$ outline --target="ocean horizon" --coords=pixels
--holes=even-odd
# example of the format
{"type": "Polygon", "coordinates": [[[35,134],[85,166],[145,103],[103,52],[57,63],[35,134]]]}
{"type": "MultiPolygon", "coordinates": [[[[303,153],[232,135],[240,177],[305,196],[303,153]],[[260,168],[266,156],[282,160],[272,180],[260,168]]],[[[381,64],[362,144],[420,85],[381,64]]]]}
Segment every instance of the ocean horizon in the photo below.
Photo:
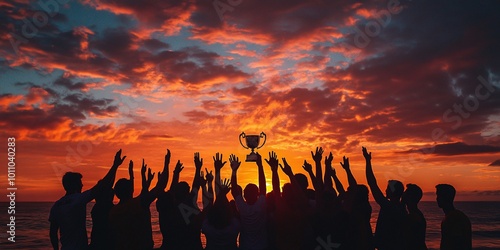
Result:
{"type": "MultiPolygon", "coordinates": [[[[7,226],[8,220],[7,207],[7,203],[3,202],[0,205],[5,212],[0,215],[1,222],[4,226],[0,240],[0,249],[52,249],[49,237],[49,224],[48,220],[49,212],[53,202],[20,202],[16,203],[16,235],[14,243],[8,241],[7,226]]],[[[462,211],[470,218],[472,225],[472,229],[473,249],[500,249],[500,201],[460,201],[455,203],[456,208],[462,211]]],[[[440,224],[444,214],[435,201],[423,201],[418,204],[427,221],[427,225],[426,244],[430,250],[434,250],[439,249],[440,235],[440,224]]],[[[154,202],[151,207],[153,236],[155,249],[160,247],[162,239],[158,222],[158,215],[154,202]]],[[[371,223],[373,230],[378,216],[379,207],[375,202],[371,202],[373,210],[371,218],[371,223]]],[[[90,213],[92,207],[95,203],[89,203],[87,207],[87,230],[90,240],[90,235],[92,223],[90,213]]],[[[204,236],[202,233],[201,237],[204,245],[204,236]]]]}

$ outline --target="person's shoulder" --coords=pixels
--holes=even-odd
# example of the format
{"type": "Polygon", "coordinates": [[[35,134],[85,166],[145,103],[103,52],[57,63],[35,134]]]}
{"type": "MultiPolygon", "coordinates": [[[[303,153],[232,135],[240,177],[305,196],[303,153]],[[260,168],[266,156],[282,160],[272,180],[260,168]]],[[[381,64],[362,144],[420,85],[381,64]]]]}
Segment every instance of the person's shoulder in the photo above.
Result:
{"type": "Polygon", "coordinates": [[[246,204],[244,200],[243,199],[242,195],[236,195],[238,196],[234,197],[234,199],[237,205],[239,203],[244,203],[246,204]]]}
{"type": "Polygon", "coordinates": [[[456,210],[455,208],[455,210],[451,212],[450,216],[453,218],[456,218],[458,220],[469,221],[469,217],[463,212],[460,210],[456,210]]]}

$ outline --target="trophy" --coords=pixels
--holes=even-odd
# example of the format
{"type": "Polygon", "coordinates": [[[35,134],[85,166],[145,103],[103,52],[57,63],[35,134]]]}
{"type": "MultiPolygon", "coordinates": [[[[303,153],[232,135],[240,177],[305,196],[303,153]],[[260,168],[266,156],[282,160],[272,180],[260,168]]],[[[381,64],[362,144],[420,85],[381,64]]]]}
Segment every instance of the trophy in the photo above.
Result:
{"type": "Polygon", "coordinates": [[[247,135],[243,132],[242,132],[239,137],[240,144],[246,149],[251,149],[251,153],[246,157],[246,162],[256,162],[258,158],[257,159],[257,155],[254,151],[254,149],[258,149],[262,147],[265,144],[266,140],[266,134],[263,132],[260,133],[260,135],[247,135]],[[259,146],[260,142],[260,138],[264,138],[263,144],[259,146]],[[246,142],[246,147],[242,142],[242,138],[244,138],[246,142]]]}

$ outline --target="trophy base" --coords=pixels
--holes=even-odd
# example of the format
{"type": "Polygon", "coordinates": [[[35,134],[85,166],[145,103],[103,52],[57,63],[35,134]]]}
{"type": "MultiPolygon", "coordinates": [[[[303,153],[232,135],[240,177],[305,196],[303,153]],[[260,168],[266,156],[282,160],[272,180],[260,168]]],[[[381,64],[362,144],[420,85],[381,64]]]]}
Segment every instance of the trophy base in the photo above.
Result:
{"type": "Polygon", "coordinates": [[[258,158],[257,154],[253,152],[251,154],[247,155],[246,160],[246,162],[257,162],[258,158]]]}

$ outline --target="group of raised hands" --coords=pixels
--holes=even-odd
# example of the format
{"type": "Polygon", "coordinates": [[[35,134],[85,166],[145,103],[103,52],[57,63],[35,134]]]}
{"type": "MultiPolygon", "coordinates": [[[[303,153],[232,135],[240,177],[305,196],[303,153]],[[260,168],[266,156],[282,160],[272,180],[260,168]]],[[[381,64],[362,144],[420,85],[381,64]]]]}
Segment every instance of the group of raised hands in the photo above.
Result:
{"type": "MultiPolygon", "coordinates": [[[[222,180],[220,177],[220,171],[226,165],[227,161],[223,161],[223,154],[217,153],[213,157],[215,178],[212,170],[205,168],[205,172],[202,171],[203,161],[199,152],[195,152],[194,157],[195,175],[194,186],[205,187],[209,184],[211,185],[214,180],[216,181],[216,194],[220,191],[227,193],[231,188],[231,184],[237,184],[227,179],[222,180]]],[[[332,164],[334,156],[331,152],[323,158],[324,151],[322,147],[317,147],[315,152],[311,151],[311,155],[316,167],[316,172],[314,175],[312,164],[304,160],[302,167],[310,176],[313,181],[313,185],[317,188],[316,184],[327,184],[327,178],[333,177],[336,180],[336,172],[332,164]],[[322,180],[322,170],[321,163],[324,158],[325,181],[322,180]]],[[[277,173],[279,168],[288,176],[294,176],[292,168],[285,158],[281,158],[281,164],[275,151],[270,151],[268,159],[264,159],[273,173],[277,173]]],[[[162,171],[158,171],[157,175],[159,187],[164,189],[168,181],[171,153],[168,148],[164,160],[164,166],[162,171]]],[[[140,172],[141,174],[142,190],[148,190],[156,173],[151,170],[148,166],[143,158],[140,172]]],[[[236,155],[232,154],[229,157],[229,163],[234,176],[242,163],[236,155]]],[[[185,166],[178,160],[173,171],[174,177],[173,183],[177,183],[180,175],[185,166]]],[[[124,161],[127,156],[121,156],[122,151],[121,149],[115,154],[113,167],[119,167],[124,161]]],[[[348,177],[353,176],[350,172],[350,167],[349,158],[344,157],[340,163],[341,167],[348,173],[348,177]]],[[[134,162],[130,159],[128,169],[130,179],[133,180],[134,176],[134,162]]],[[[371,152],[368,152],[366,148],[362,147],[363,156],[367,161],[371,161],[371,152]]],[[[261,155],[257,153],[257,165],[262,167],[262,159],[261,155]]]]}

